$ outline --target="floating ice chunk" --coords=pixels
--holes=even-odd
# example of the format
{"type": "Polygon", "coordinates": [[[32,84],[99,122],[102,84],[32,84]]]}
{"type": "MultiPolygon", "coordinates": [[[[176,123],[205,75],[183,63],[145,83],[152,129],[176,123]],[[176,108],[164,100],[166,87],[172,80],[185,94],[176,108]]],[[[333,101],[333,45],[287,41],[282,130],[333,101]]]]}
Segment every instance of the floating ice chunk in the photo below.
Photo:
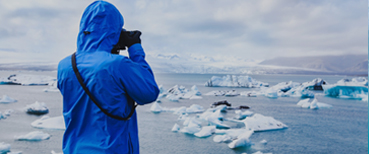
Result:
{"type": "Polygon", "coordinates": [[[170,94],[166,96],[166,98],[173,102],[179,102],[180,97],[172,94],[170,94]]]}
{"type": "Polygon", "coordinates": [[[278,98],[278,90],[272,88],[268,88],[270,89],[266,90],[264,95],[269,98],[278,98]]]}
{"type": "Polygon", "coordinates": [[[190,91],[183,86],[180,86],[176,85],[171,88],[167,90],[169,91],[166,91],[171,94],[176,95],[186,93],[190,91]]]}
{"type": "Polygon", "coordinates": [[[176,132],[178,132],[180,130],[180,126],[176,123],[173,127],[171,131],[176,132]]]}
{"type": "Polygon", "coordinates": [[[4,111],[4,115],[7,116],[11,116],[9,115],[15,111],[12,109],[8,109],[4,111]]]}
{"type": "Polygon", "coordinates": [[[233,91],[229,91],[224,95],[228,97],[229,97],[241,95],[235,90],[231,90],[233,91]]]}
{"type": "Polygon", "coordinates": [[[233,140],[234,139],[230,136],[226,134],[224,135],[216,135],[214,136],[213,141],[218,143],[223,142],[229,142],[233,140]]]}
{"type": "Polygon", "coordinates": [[[32,126],[36,128],[47,129],[56,129],[65,130],[65,127],[64,120],[63,116],[59,116],[50,118],[49,116],[43,116],[43,117],[31,123],[32,126]]]}
{"type": "Polygon", "coordinates": [[[9,152],[6,154],[22,154],[22,151],[16,151],[14,152],[9,152]]]}
{"type": "Polygon", "coordinates": [[[212,87],[242,87],[251,88],[255,88],[263,86],[270,86],[266,83],[264,83],[256,80],[248,76],[242,76],[229,75],[221,77],[215,76],[211,77],[211,79],[205,83],[205,86],[212,87]]]}
{"type": "Polygon", "coordinates": [[[46,140],[50,138],[50,135],[41,131],[35,131],[31,132],[25,135],[17,136],[15,138],[16,140],[23,141],[37,141],[46,140]]]}
{"type": "Polygon", "coordinates": [[[244,91],[239,94],[243,96],[253,97],[257,97],[257,95],[261,95],[257,92],[253,91],[244,91]]]}
{"type": "Polygon", "coordinates": [[[262,131],[275,130],[287,128],[288,126],[279,121],[274,119],[273,117],[266,116],[260,115],[262,114],[255,113],[254,115],[243,120],[242,120],[244,123],[246,127],[246,130],[262,131]]]}
{"type": "Polygon", "coordinates": [[[184,106],[181,106],[183,107],[172,109],[175,111],[173,113],[178,115],[182,115],[182,114],[186,113],[186,109],[188,109],[184,106]]]}
{"type": "Polygon", "coordinates": [[[296,104],[302,107],[303,108],[318,109],[328,108],[332,108],[332,105],[331,105],[324,103],[318,102],[316,98],[314,98],[312,102],[309,102],[310,99],[305,99],[301,100],[296,104]]]}
{"type": "Polygon", "coordinates": [[[6,153],[10,151],[11,145],[9,144],[3,143],[5,142],[0,142],[0,153],[6,153]]]}
{"type": "Polygon", "coordinates": [[[327,82],[320,78],[315,78],[317,79],[313,79],[312,81],[304,83],[309,90],[323,90],[322,85],[324,85],[328,84],[327,82]]]}
{"type": "Polygon", "coordinates": [[[243,112],[240,110],[235,110],[236,116],[235,118],[240,120],[246,118],[248,116],[250,116],[254,114],[254,113],[248,110],[247,110],[243,112]]]}
{"type": "Polygon", "coordinates": [[[265,145],[266,143],[267,145],[267,142],[264,138],[261,142],[260,140],[260,143],[265,145]]]}
{"type": "Polygon", "coordinates": [[[362,96],[368,95],[368,87],[364,86],[341,85],[337,85],[339,84],[335,85],[323,85],[324,93],[327,96],[342,98],[363,99],[362,98],[362,96]]]}
{"type": "Polygon", "coordinates": [[[197,99],[202,99],[202,97],[201,96],[193,95],[189,98],[190,100],[197,99]]]}
{"type": "Polygon", "coordinates": [[[46,76],[34,75],[19,74],[15,74],[11,75],[6,79],[4,78],[0,79],[0,84],[15,84],[27,86],[30,85],[47,85],[52,82],[56,81],[56,78],[54,77],[46,76]]]}
{"type": "Polygon", "coordinates": [[[238,136],[237,139],[228,144],[228,147],[233,149],[234,148],[246,146],[251,146],[252,144],[252,143],[249,139],[249,138],[253,133],[252,129],[251,131],[248,131],[238,136]]]}
{"type": "Polygon", "coordinates": [[[210,96],[208,95],[213,96],[221,96],[225,95],[226,91],[222,91],[218,90],[219,91],[212,91],[205,94],[206,95],[207,95],[210,96]]]}
{"type": "Polygon", "coordinates": [[[220,119],[214,116],[211,116],[207,118],[207,120],[209,123],[209,125],[215,125],[217,129],[218,128],[224,128],[228,129],[231,127],[225,124],[223,124],[223,122],[219,120],[220,119]]]}
{"type": "Polygon", "coordinates": [[[199,127],[183,127],[180,131],[180,132],[190,134],[194,134],[200,131],[202,129],[199,127]]]}
{"type": "Polygon", "coordinates": [[[201,106],[196,104],[191,105],[189,108],[186,108],[186,113],[197,113],[205,111],[203,110],[205,109],[201,106]]]}
{"type": "Polygon", "coordinates": [[[53,150],[52,149],[51,154],[64,154],[61,152],[62,153],[57,153],[53,150]]]}
{"type": "Polygon", "coordinates": [[[28,114],[32,114],[39,115],[45,114],[49,112],[48,108],[46,107],[45,103],[39,102],[37,101],[33,104],[27,105],[26,107],[26,111],[28,114]]]}
{"type": "Polygon", "coordinates": [[[0,100],[0,103],[6,104],[11,103],[17,102],[18,101],[14,99],[9,97],[10,96],[4,95],[3,96],[0,100]]]}
{"type": "Polygon", "coordinates": [[[219,110],[221,112],[225,112],[227,109],[228,108],[227,105],[219,105],[214,108],[210,108],[206,110],[211,111],[218,111],[219,110]]]}
{"type": "Polygon", "coordinates": [[[57,81],[53,81],[55,82],[49,83],[49,87],[42,90],[45,92],[59,92],[59,89],[57,87],[57,81]]]}
{"type": "Polygon", "coordinates": [[[201,131],[194,134],[195,136],[200,137],[206,137],[211,136],[214,132],[215,134],[216,127],[214,126],[206,126],[202,127],[201,131]]]}
{"type": "Polygon", "coordinates": [[[198,96],[202,95],[201,94],[201,93],[198,89],[196,85],[195,85],[191,87],[191,92],[198,96]]]}
{"type": "Polygon", "coordinates": [[[151,112],[155,113],[159,113],[163,111],[163,108],[158,104],[160,103],[154,102],[151,106],[150,111],[151,109],[151,112]]]}

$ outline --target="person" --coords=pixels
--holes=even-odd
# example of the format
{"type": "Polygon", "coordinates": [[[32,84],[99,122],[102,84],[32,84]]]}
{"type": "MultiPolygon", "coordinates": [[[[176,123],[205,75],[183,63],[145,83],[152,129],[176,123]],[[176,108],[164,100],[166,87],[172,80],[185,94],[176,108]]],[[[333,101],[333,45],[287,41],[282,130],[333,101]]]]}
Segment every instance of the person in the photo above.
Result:
{"type": "Polygon", "coordinates": [[[135,101],[138,105],[143,105],[155,101],[159,93],[159,89],[155,81],[153,73],[149,65],[145,60],[145,54],[141,44],[140,31],[134,35],[128,35],[122,30],[124,22],[123,17],[114,5],[104,1],[95,1],[86,8],[82,16],[77,41],[77,50],[75,54],[76,65],[84,84],[102,108],[101,110],[91,99],[79,82],[73,69],[71,61],[72,56],[68,56],[59,62],[57,75],[58,83],[58,87],[63,97],[63,113],[66,129],[63,136],[63,154],[90,153],[106,153],[110,154],[139,153],[139,144],[137,120],[137,114],[132,107],[135,101]],[[121,32],[124,39],[124,44],[128,49],[129,58],[118,54],[111,54],[112,50],[120,40],[121,32]],[[127,117],[132,110],[133,114],[129,120],[121,120],[113,118],[101,111],[104,110],[112,115],[122,117],[127,117]]]}

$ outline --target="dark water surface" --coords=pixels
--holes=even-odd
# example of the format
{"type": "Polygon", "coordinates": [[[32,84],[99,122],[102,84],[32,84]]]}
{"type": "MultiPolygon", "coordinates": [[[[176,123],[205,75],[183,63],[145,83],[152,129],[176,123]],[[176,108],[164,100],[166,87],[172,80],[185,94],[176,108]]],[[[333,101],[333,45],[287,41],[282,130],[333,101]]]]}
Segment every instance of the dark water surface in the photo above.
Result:
{"type": "MultiPolygon", "coordinates": [[[[288,125],[288,129],[283,130],[254,133],[249,139],[256,145],[250,147],[234,149],[229,149],[226,143],[213,143],[213,136],[206,138],[198,138],[188,134],[170,132],[175,123],[183,124],[177,120],[178,116],[168,112],[155,114],[150,111],[151,104],[137,107],[140,138],[140,150],[142,154],[169,153],[183,154],[202,153],[252,153],[257,151],[288,154],[299,153],[368,153],[368,103],[358,100],[337,99],[317,94],[317,98],[319,102],[331,104],[334,108],[317,110],[303,109],[296,105],[300,98],[288,97],[270,99],[263,96],[253,97],[237,96],[239,97],[205,96],[199,100],[181,100],[177,102],[171,102],[163,98],[161,106],[169,108],[184,106],[188,107],[193,104],[198,104],[207,109],[212,102],[226,99],[234,106],[245,105],[250,106],[253,112],[272,117],[288,125]],[[265,139],[268,143],[264,146],[258,142],[265,139]]],[[[62,98],[60,93],[46,93],[41,90],[47,86],[26,86],[0,85],[0,97],[5,94],[18,100],[18,103],[6,104],[0,104],[0,112],[4,112],[7,108],[16,110],[9,118],[0,120],[0,141],[11,144],[11,151],[21,151],[25,154],[48,153],[52,150],[61,152],[62,137],[63,131],[59,130],[41,130],[52,135],[49,140],[35,142],[15,141],[14,136],[27,134],[32,131],[39,130],[30,126],[31,122],[40,118],[40,116],[27,115],[23,110],[25,106],[36,101],[45,102],[50,111],[48,115],[52,117],[62,115],[62,98]]],[[[156,74],[156,81],[166,89],[177,85],[182,85],[189,89],[195,84],[203,94],[215,90],[229,90],[234,89],[239,92],[259,89],[241,88],[205,87],[204,83],[211,78],[212,74],[156,74]]],[[[323,78],[329,83],[334,83],[343,78],[343,76],[314,76],[292,75],[250,75],[255,79],[263,82],[267,82],[272,86],[280,82],[292,81],[297,82],[310,81],[317,77],[323,78]]],[[[57,72],[27,72],[23,74],[35,74],[55,76],[57,72]]],[[[0,77],[4,77],[15,72],[0,72],[0,77]]],[[[238,124],[229,123],[233,127],[244,127],[238,124]]],[[[234,112],[229,112],[224,116],[232,117],[234,112]]]]}

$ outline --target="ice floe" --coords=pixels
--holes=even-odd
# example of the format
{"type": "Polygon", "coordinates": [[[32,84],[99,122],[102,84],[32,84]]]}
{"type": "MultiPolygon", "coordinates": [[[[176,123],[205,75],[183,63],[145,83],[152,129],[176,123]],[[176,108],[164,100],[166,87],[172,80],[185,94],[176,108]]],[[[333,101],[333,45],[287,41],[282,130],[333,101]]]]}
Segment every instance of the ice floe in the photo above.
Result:
{"type": "Polygon", "coordinates": [[[49,139],[51,135],[43,132],[41,131],[35,131],[28,133],[29,134],[19,136],[15,136],[15,139],[21,141],[38,141],[45,140],[49,139]]]}
{"type": "Polygon", "coordinates": [[[200,137],[208,137],[215,133],[216,127],[217,126],[204,126],[200,131],[194,134],[195,136],[200,137]]]}
{"type": "Polygon", "coordinates": [[[10,116],[10,114],[14,112],[14,110],[12,109],[8,109],[3,112],[5,113],[1,113],[0,111],[0,120],[3,119],[5,119],[10,116]]]}
{"type": "Polygon", "coordinates": [[[310,90],[323,90],[322,84],[323,85],[329,84],[326,82],[326,81],[320,78],[315,78],[317,79],[313,79],[312,81],[306,83],[306,87],[310,90]]]}
{"type": "Polygon", "coordinates": [[[241,120],[249,116],[251,116],[255,113],[253,112],[248,110],[244,111],[239,110],[235,110],[236,117],[235,118],[239,120],[241,120]]]}
{"type": "Polygon", "coordinates": [[[228,144],[228,147],[233,149],[234,148],[246,146],[251,146],[252,144],[252,143],[249,139],[250,137],[253,133],[252,129],[251,131],[247,131],[236,137],[238,138],[232,141],[232,142],[228,144]]]}
{"type": "Polygon", "coordinates": [[[57,81],[53,81],[55,82],[49,83],[49,87],[42,90],[45,92],[59,92],[59,89],[57,87],[57,81]]]}
{"type": "Polygon", "coordinates": [[[246,131],[247,130],[252,130],[256,132],[259,131],[264,131],[275,130],[284,129],[288,127],[288,126],[281,122],[273,118],[273,117],[261,115],[261,114],[256,113],[249,117],[247,117],[243,120],[227,119],[229,121],[241,123],[244,123],[246,131]]]}
{"type": "Polygon", "coordinates": [[[231,75],[227,75],[222,77],[216,76],[211,77],[211,79],[205,83],[205,86],[212,87],[238,87],[253,88],[257,88],[263,86],[269,86],[268,83],[263,83],[265,82],[258,81],[249,76],[241,76],[231,75]]]}
{"type": "Polygon", "coordinates": [[[172,128],[173,133],[174,132],[178,132],[180,130],[180,126],[176,123],[172,128]]]}
{"type": "Polygon", "coordinates": [[[17,74],[13,74],[6,78],[0,78],[0,84],[14,84],[27,86],[32,85],[48,85],[53,82],[56,81],[56,78],[54,77],[38,75],[17,74]]]}
{"type": "Polygon", "coordinates": [[[214,96],[223,96],[228,92],[226,91],[214,90],[216,91],[211,91],[203,95],[214,96]]]}
{"type": "Polygon", "coordinates": [[[29,114],[42,115],[48,113],[49,111],[46,105],[44,104],[46,103],[36,101],[35,103],[31,104],[26,106],[26,112],[29,114]]]}
{"type": "Polygon", "coordinates": [[[335,97],[340,98],[356,99],[360,99],[366,101],[367,101],[368,97],[368,89],[367,85],[368,83],[367,79],[362,77],[357,77],[359,78],[353,78],[352,80],[346,79],[339,80],[336,84],[328,85],[323,85],[324,93],[327,96],[335,97]]]}
{"type": "Polygon", "coordinates": [[[229,97],[236,96],[240,95],[240,93],[239,93],[235,90],[231,90],[233,91],[227,91],[229,92],[225,93],[225,96],[229,97]]]}
{"type": "Polygon", "coordinates": [[[0,142],[0,153],[3,154],[1,153],[6,153],[10,151],[11,145],[9,144],[3,143],[5,142],[0,142]]]}
{"type": "Polygon", "coordinates": [[[43,117],[31,123],[32,126],[36,128],[47,129],[54,129],[65,130],[65,127],[64,120],[63,116],[59,116],[50,118],[49,116],[43,116],[43,117]]]}
{"type": "Polygon", "coordinates": [[[303,107],[301,108],[316,109],[331,108],[332,108],[332,105],[330,105],[325,103],[317,102],[319,101],[315,98],[314,97],[313,101],[309,102],[310,99],[308,98],[306,99],[300,100],[297,104],[297,105],[303,107]]]}
{"type": "Polygon", "coordinates": [[[0,99],[0,103],[5,104],[17,102],[18,101],[6,95],[2,95],[4,96],[0,99]]]}

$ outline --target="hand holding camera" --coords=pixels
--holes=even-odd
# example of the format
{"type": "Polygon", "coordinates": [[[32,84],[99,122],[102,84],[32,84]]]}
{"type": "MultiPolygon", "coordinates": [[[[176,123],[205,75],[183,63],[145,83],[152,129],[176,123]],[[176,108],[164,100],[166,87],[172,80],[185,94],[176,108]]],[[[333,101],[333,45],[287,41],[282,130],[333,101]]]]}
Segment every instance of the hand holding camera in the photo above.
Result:
{"type": "Polygon", "coordinates": [[[141,43],[141,41],[140,37],[142,33],[141,32],[137,30],[133,31],[126,31],[123,29],[120,34],[120,37],[118,42],[114,47],[111,52],[111,53],[115,54],[119,54],[119,50],[125,50],[127,46],[128,48],[134,44],[139,43],[141,43]]]}

